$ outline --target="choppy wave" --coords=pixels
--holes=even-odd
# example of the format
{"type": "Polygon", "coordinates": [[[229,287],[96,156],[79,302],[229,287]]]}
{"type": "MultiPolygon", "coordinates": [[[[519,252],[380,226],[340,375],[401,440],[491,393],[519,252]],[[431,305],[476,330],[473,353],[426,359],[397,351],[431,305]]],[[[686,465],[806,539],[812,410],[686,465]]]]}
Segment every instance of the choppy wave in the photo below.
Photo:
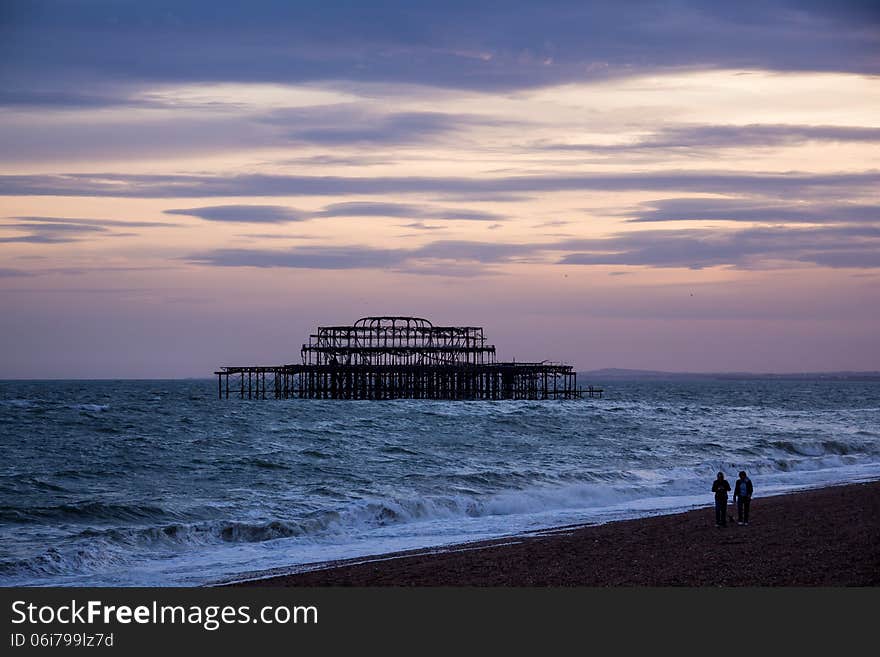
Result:
{"type": "Polygon", "coordinates": [[[38,507],[20,507],[0,506],[0,521],[7,522],[39,522],[48,520],[66,522],[81,520],[90,521],[138,521],[159,518],[170,514],[162,508],[148,505],[103,503],[104,502],[81,502],[54,506],[38,507]]]}
{"type": "Polygon", "coordinates": [[[73,382],[18,385],[13,396],[0,385],[0,448],[11,457],[0,471],[0,584],[194,584],[247,570],[529,531],[545,527],[689,508],[710,502],[708,489],[716,471],[749,470],[758,495],[880,476],[880,385],[826,383],[818,405],[808,398],[796,404],[784,382],[756,393],[736,382],[708,388],[675,384],[641,384],[602,400],[559,402],[437,402],[395,401],[361,404],[327,401],[260,402],[216,401],[209,382],[122,383],[126,393],[113,402],[106,384],[73,382]]]}

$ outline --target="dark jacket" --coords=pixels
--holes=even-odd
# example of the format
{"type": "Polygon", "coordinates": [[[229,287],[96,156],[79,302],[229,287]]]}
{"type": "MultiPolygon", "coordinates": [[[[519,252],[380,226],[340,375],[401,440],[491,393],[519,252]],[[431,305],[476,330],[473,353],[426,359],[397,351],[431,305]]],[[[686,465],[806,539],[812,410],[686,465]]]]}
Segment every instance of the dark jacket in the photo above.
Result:
{"type": "Polygon", "coordinates": [[[731,489],[729,482],[726,479],[722,480],[717,479],[713,482],[711,490],[715,493],[715,499],[727,501],[727,494],[731,489]]]}
{"type": "Polygon", "coordinates": [[[736,501],[738,497],[745,498],[751,498],[753,491],[753,485],[750,479],[746,478],[747,479],[739,479],[735,482],[733,490],[733,500],[736,501]],[[740,490],[740,484],[744,481],[746,485],[746,493],[741,495],[740,490]]]}

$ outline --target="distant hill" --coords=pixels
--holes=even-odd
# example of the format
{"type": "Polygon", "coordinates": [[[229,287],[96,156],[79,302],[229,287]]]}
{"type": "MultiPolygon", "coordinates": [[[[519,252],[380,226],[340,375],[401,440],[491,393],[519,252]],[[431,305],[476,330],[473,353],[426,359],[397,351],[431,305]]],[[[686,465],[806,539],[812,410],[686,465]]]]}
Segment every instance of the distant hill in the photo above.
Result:
{"type": "Polygon", "coordinates": [[[876,371],[859,372],[855,371],[821,372],[779,373],[723,372],[672,372],[649,370],[610,368],[578,372],[578,377],[584,382],[600,382],[604,380],[753,380],[763,379],[768,380],[839,380],[880,381],[880,372],[876,371]]]}

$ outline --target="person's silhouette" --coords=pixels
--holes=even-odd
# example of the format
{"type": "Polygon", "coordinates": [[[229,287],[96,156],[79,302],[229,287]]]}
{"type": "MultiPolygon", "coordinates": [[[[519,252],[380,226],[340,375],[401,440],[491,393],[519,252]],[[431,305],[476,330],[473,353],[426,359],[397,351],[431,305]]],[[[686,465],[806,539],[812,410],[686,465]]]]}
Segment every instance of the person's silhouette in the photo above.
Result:
{"type": "Polygon", "coordinates": [[[750,502],[753,492],[753,485],[745,471],[739,471],[739,478],[735,483],[733,494],[733,501],[737,508],[737,515],[738,525],[749,525],[749,516],[750,502]]]}
{"type": "Polygon", "coordinates": [[[718,472],[716,480],[713,483],[711,489],[715,496],[715,506],[716,526],[721,527],[726,527],[727,523],[727,505],[728,493],[731,489],[729,482],[725,480],[723,472],[718,472]]]}

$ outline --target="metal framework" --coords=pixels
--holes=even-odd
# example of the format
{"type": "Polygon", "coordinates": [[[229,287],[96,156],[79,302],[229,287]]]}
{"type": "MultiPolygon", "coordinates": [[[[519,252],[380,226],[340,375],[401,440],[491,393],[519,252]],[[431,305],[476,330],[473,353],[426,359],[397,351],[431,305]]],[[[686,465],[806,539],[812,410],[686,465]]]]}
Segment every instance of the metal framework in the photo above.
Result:
{"type": "Polygon", "coordinates": [[[217,372],[219,397],[229,398],[231,391],[242,399],[293,398],[326,399],[433,399],[454,400],[479,399],[570,399],[603,395],[600,388],[578,389],[574,367],[560,363],[497,362],[495,345],[487,344],[482,327],[435,326],[425,318],[386,316],[361,318],[351,326],[320,326],[301,350],[302,364],[275,366],[222,367],[217,372]]]}

